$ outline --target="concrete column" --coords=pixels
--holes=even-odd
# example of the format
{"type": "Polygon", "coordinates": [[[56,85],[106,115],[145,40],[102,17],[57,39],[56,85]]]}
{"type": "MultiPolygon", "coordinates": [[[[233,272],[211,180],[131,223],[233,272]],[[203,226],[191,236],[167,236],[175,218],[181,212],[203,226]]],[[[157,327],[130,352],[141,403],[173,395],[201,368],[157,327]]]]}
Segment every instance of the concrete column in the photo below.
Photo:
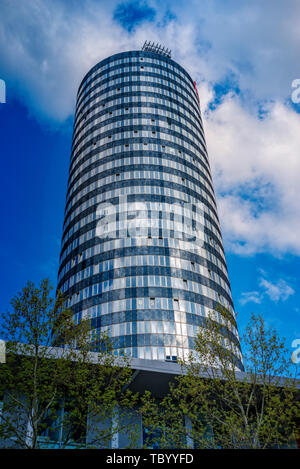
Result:
{"type": "Polygon", "coordinates": [[[185,426],[187,434],[187,442],[186,440],[187,446],[188,448],[193,449],[194,447],[194,442],[192,436],[191,438],[192,430],[192,423],[189,417],[187,416],[185,416],[185,426]]]}
{"type": "Polygon", "coordinates": [[[119,422],[119,415],[118,408],[116,407],[113,412],[112,419],[112,431],[111,448],[114,449],[118,449],[119,447],[119,434],[118,430],[119,422]]]}

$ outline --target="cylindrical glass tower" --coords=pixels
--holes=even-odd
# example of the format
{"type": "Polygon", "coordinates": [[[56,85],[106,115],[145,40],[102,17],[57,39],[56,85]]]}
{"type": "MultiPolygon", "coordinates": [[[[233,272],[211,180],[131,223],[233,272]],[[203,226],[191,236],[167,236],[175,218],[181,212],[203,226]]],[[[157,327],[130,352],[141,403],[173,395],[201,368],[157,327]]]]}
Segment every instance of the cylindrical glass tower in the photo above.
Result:
{"type": "MultiPolygon", "coordinates": [[[[193,348],[193,338],[199,326],[204,327],[208,311],[216,310],[219,303],[225,306],[234,314],[233,306],[201,116],[197,89],[188,72],[158,49],[118,53],[96,64],[84,78],[78,91],[58,281],[58,287],[67,297],[76,321],[91,317],[92,337],[107,329],[113,340],[116,354],[122,350],[134,357],[175,361],[193,348]]],[[[236,365],[242,369],[240,348],[237,330],[233,326],[228,338],[235,344],[236,365]]],[[[224,334],[224,345],[229,335],[224,334]]],[[[215,320],[221,320],[217,311],[215,320]]]]}

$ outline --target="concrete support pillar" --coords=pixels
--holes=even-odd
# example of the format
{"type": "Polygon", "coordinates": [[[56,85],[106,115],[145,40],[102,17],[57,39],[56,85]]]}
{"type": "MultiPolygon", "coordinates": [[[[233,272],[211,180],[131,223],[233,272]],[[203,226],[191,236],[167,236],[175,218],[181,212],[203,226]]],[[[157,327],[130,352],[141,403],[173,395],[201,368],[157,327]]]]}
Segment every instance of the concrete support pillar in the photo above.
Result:
{"type": "Polygon", "coordinates": [[[112,429],[111,448],[114,449],[118,449],[119,447],[119,430],[118,432],[119,424],[119,412],[117,407],[115,407],[115,408],[112,415],[112,429]]]}
{"type": "Polygon", "coordinates": [[[187,442],[186,440],[187,446],[188,448],[193,449],[194,447],[194,443],[193,439],[191,435],[192,435],[192,423],[189,417],[187,416],[185,416],[185,425],[187,436],[187,442]]]}

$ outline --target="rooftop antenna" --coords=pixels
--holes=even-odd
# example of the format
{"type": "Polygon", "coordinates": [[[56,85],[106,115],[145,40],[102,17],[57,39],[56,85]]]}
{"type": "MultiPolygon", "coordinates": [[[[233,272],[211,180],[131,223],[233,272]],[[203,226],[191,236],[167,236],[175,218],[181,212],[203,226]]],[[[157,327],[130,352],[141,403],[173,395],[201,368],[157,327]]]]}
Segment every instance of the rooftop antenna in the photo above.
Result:
{"type": "Polygon", "coordinates": [[[171,51],[160,44],[159,43],[155,44],[154,42],[148,41],[146,40],[142,48],[142,51],[147,51],[158,54],[164,56],[168,58],[171,58],[171,51]]]}

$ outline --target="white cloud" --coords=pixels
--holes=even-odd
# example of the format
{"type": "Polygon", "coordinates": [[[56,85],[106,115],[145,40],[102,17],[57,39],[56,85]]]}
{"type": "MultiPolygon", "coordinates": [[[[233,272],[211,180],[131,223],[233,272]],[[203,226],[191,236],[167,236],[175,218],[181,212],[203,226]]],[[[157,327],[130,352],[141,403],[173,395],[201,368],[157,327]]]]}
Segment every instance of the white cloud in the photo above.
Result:
{"type": "Polygon", "coordinates": [[[84,14],[77,9],[71,9],[71,2],[33,0],[25,2],[18,2],[18,7],[9,0],[4,0],[1,5],[1,16],[3,20],[0,27],[0,42],[6,46],[2,46],[0,64],[5,74],[14,81],[25,103],[35,115],[61,121],[65,120],[74,110],[76,94],[76,89],[83,75],[101,56],[103,44],[108,52],[112,46],[109,33],[110,29],[113,35],[115,31],[119,29],[120,44],[122,48],[121,31],[106,15],[100,19],[97,9],[92,16],[90,1],[86,5],[86,10],[84,14]]]}
{"type": "MultiPolygon", "coordinates": [[[[241,88],[249,90],[257,99],[283,99],[290,95],[291,81],[299,76],[298,55],[300,44],[300,32],[299,28],[300,4],[299,0],[286,0],[283,4],[282,0],[253,0],[249,2],[237,0],[201,0],[201,6],[198,0],[190,0],[186,2],[177,2],[174,8],[174,0],[170,0],[168,4],[178,12],[178,17],[183,25],[188,24],[194,27],[194,33],[190,48],[197,49],[198,61],[191,67],[194,73],[202,74],[208,81],[215,82],[230,72],[235,74],[241,88]]],[[[188,52],[183,60],[188,63],[192,52],[188,52]]]]}
{"type": "Polygon", "coordinates": [[[218,197],[219,210],[227,249],[247,255],[265,251],[278,255],[288,252],[300,254],[300,217],[298,179],[300,172],[299,154],[300,142],[300,116],[285,103],[291,92],[291,82],[300,75],[298,56],[300,45],[300,31],[298,25],[300,6],[299,0],[271,0],[244,2],[237,0],[203,0],[200,5],[198,1],[190,0],[186,2],[165,0],[163,4],[155,0],[149,2],[157,11],[155,24],[143,23],[131,35],[113,20],[113,10],[119,2],[114,0],[76,2],[72,0],[29,0],[16,4],[8,0],[1,0],[0,41],[1,45],[0,62],[1,77],[13,84],[32,114],[43,120],[61,123],[73,114],[77,88],[84,74],[98,61],[118,51],[140,48],[146,38],[160,42],[172,49],[174,59],[183,65],[199,83],[202,111],[206,109],[214,97],[212,86],[230,75],[234,76],[242,95],[228,94],[217,108],[204,114],[207,141],[218,197]],[[178,18],[164,23],[164,16],[168,7],[178,18]],[[264,107],[266,114],[262,120],[257,113],[258,105],[264,107]]]}
{"type": "Polygon", "coordinates": [[[260,291],[246,292],[242,294],[240,300],[239,299],[240,304],[244,305],[247,303],[252,302],[260,304],[266,296],[272,301],[276,302],[281,301],[286,301],[289,297],[295,293],[294,289],[283,279],[280,279],[276,281],[270,281],[263,277],[262,276],[259,280],[260,291]]]}
{"type": "Polygon", "coordinates": [[[284,301],[288,299],[289,297],[295,293],[293,289],[289,286],[285,280],[281,279],[278,281],[274,283],[272,283],[266,279],[262,278],[259,283],[260,285],[264,290],[264,294],[268,296],[272,301],[278,302],[279,300],[284,301]]]}
{"type": "MultiPolygon", "coordinates": [[[[118,22],[113,20],[113,13],[116,6],[120,2],[116,0],[105,1],[87,0],[79,4],[72,0],[30,0],[18,3],[18,8],[9,0],[2,0],[0,6],[1,21],[0,26],[0,72],[7,81],[17,89],[19,95],[32,114],[42,120],[46,119],[58,122],[62,122],[73,114],[78,86],[83,77],[93,65],[110,55],[123,51],[140,49],[146,39],[164,43],[167,47],[172,47],[175,54],[179,51],[178,60],[188,57],[189,64],[198,63],[196,53],[190,53],[195,49],[191,46],[195,36],[195,25],[184,24],[181,28],[175,20],[170,20],[164,26],[162,22],[165,11],[157,2],[152,2],[158,7],[157,24],[144,23],[131,34],[122,28],[118,22]]],[[[9,96],[10,90],[6,90],[9,96]]]]}
{"type": "Polygon", "coordinates": [[[251,292],[248,292],[242,293],[242,298],[241,296],[240,302],[243,306],[244,305],[249,302],[253,302],[259,304],[261,303],[262,299],[262,298],[259,292],[255,291],[251,292]]]}
{"type": "Polygon", "coordinates": [[[298,235],[300,231],[299,179],[300,169],[299,149],[300,145],[300,114],[279,102],[268,104],[266,116],[262,119],[245,109],[239,97],[233,94],[228,94],[222,104],[213,111],[208,111],[205,120],[205,128],[216,188],[219,194],[219,209],[226,242],[233,251],[243,254],[250,254],[261,251],[271,251],[275,256],[289,251],[300,255],[300,239],[298,235]]]}
{"type": "Polygon", "coordinates": [[[198,1],[190,0],[186,2],[165,0],[163,4],[157,0],[150,0],[149,4],[156,9],[156,23],[142,23],[131,35],[113,20],[114,8],[121,2],[117,0],[85,0],[79,3],[73,0],[29,0],[16,4],[9,0],[1,0],[0,44],[2,44],[0,56],[0,70],[6,77],[13,78],[26,103],[38,113],[61,121],[73,113],[76,90],[80,80],[92,65],[109,55],[123,50],[140,48],[146,38],[161,42],[172,49],[173,57],[190,71],[194,78],[212,83],[218,82],[230,73],[234,73],[241,88],[250,91],[255,98],[266,99],[284,99],[290,96],[292,79],[297,78],[300,41],[298,22],[300,7],[298,0],[288,0],[283,4],[281,0],[254,0],[250,3],[244,3],[237,0],[229,0],[225,5],[223,0],[202,0],[200,9],[198,1]],[[169,10],[177,16],[175,20],[165,22],[165,14],[169,10]]]}

